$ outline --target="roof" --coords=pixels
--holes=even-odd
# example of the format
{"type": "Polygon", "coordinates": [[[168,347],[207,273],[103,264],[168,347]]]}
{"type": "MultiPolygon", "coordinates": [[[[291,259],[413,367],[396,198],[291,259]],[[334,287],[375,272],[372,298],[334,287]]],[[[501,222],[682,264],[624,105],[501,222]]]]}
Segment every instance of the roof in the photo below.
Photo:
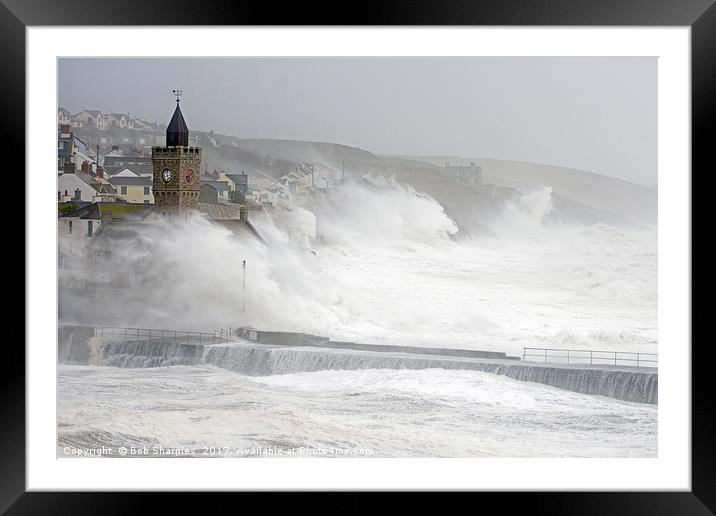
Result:
{"type": "Polygon", "coordinates": [[[84,109],[82,110],[96,117],[101,115],[101,112],[98,110],[94,110],[84,109]]]}
{"type": "Polygon", "coordinates": [[[224,181],[204,181],[201,183],[201,187],[205,185],[213,188],[217,190],[218,191],[228,191],[229,187],[228,182],[224,181]]]}
{"type": "Polygon", "coordinates": [[[111,152],[106,155],[106,157],[109,157],[112,162],[118,162],[115,164],[135,164],[139,163],[141,164],[152,163],[152,158],[147,156],[126,156],[119,151],[111,151],[114,152],[119,152],[119,154],[112,154],[111,152]]]}
{"type": "Polygon", "coordinates": [[[176,108],[169,124],[166,130],[166,146],[188,146],[189,131],[180,109],[178,101],[176,108]]]}
{"type": "Polygon", "coordinates": [[[247,183],[248,181],[248,176],[245,172],[240,174],[225,174],[227,178],[228,178],[235,183],[247,183]]]}
{"type": "Polygon", "coordinates": [[[145,186],[152,186],[152,178],[148,177],[140,176],[116,176],[116,175],[109,178],[109,182],[113,185],[117,185],[128,186],[132,185],[145,186]]]}
{"type": "Polygon", "coordinates": [[[125,167],[132,171],[138,175],[142,175],[151,176],[153,175],[153,166],[152,162],[147,164],[130,164],[125,167]]]}
{"type": "Polygon", "coordinates": [[[117,157],[125,157],[125,156],[120,150],[116,149],[115,149],[110,152],[106,154],[106,156],[117,157]]]}
{"type": "Polygon", "coordinates": [[[79,170],[72,173],[63,173],[58,176],[58,181],[63,178],[70,178],[75,177],[79,180],[86,184],[90,187],[99,192],[101,184],[92,176],[85,172],[79,170]]]}
{"type": "Polygon", "coordinates": [[[60,107],[59,107],[58,111],[59,111],[66,115],[71,115],[71,114],[66,108],[60,107]]]}
{"type": "Polygon", "coordinates": [[[87,154],[81,151],[77,150],[75,154],[75,157],[84,160],[82,161],[87,161],[88,163],[92,163],[95,161],[94,157],[87,154]]]}
{"type": "Polygon", "coordinates": [[[144,220],[154,212],[155,205],[149,204],[130,203],[122,202],[103,202],[105,203],[100,203],[103,214],[109,216],[112,220],[125,221],[140,221],[144,220]]]}
{"type": "Polygon", "coordinates": [[[91,204],[84,206],[66,213],[60,216],[60,218],[71,218],[90,219],[97,220],[101,219],[101,212],[100,203],[95,202],[91,204]]]}
{"type": "Polygon", "coordinates": [[[137,177],[140,175],[128,168],[123,168],[122,170],[111,175],[114,177],[137,177]]]}
{"type": "Polygon", "coordinates": [[[147,232],[146,224],[141,219],[131,220],[113,220],[105,220],[88,246],[91,249],[105,249],[110,248],[116,245],[123,246],[132,245],[134,249],[141,248],[149,248],[150,242],[147,232]]]}

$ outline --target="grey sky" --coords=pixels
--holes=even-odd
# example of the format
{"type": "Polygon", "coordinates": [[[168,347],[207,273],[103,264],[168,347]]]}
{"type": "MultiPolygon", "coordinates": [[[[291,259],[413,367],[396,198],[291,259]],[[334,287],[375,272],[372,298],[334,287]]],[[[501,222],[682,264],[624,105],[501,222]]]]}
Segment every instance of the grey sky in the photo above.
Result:
{"type": "Polygon", "coordinates": [[[639,183],[657,183],[657,59],[652,57],[616,58],[436,58],[203,58],[59,59],[59,104],[75,113],[84,107],[130,114],[167,123],[174,108],[172,88],[184,90],[182,109],[190,129],[211,130],[244,138],[273,138],[336,142],[383,154],[450,155],[526,161],[578,168],[639,183]]]}

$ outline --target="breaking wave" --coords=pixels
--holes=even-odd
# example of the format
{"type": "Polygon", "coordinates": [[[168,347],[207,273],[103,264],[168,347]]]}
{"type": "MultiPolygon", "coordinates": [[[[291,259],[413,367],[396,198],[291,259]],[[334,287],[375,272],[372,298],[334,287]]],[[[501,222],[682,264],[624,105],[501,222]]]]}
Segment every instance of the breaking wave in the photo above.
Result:
{"type": "Polygon", "coordinates": [[[303,201],[284,201],[274,212],[252,213],[251,220],[268,244],[261,243],[249,233],[234,234],[198,216],[181,225],[169,223],[148,233],[136,247],[120,258],[130,268],[144,271],[142,297],[120,302],[109,298],[97,304],[118,324],[194,329],[239,326],[318,333],[336,339],[370,342],[502,350],[516,354],[529,345],[579,346],[597,344],[654,352],[656,344],[656,232],[652,230],[619,230],[602,223],[588,226],[564,224],[553,207],[551,188],[537,189],[505,203],[489,222],[495,236],[464,241],[455,239],[459,226],[434,199],[390,179],[368,176],[363,181],[350,182],[303,201]]]}

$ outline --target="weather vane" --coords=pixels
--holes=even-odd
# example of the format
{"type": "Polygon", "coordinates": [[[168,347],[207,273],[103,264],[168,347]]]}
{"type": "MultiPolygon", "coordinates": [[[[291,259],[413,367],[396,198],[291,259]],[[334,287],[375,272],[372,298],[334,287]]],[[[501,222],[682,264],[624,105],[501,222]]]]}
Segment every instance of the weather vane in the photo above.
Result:
{"type": "Polygon", "coordinates": [[[171,91],[173,92],[173,94],[177,97],[176,101],[178,105],[180,101],[180,99],[179,97],[182,95],[183,91],[179,89],[175,89],[171,91]]]}

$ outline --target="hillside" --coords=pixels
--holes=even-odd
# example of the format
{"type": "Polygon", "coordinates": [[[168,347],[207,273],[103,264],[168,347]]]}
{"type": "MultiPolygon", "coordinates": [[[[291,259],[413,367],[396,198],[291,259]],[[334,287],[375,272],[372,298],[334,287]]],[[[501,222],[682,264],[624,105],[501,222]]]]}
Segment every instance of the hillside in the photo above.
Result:
{"type": "Polygon", "coordinates": [[[436,156],[426,157],[376,155],[360,148],[332,143],[261,139],[241,139],[224,135],[199,133],[207,167],[235,169],[240,168],[256,176],[268,174],[273,177],[278,177],[297,164],[310,161],[319,169],[333,171],[333,178],[338,179],[344,169],[347,176],[361,176],[367,173],[391,175],[434,197],[464,222],[477,217],[483,219],[500,203],[513,196],[515,190],[523,192],[546,186],[552,188],[555,207],[565,220],[589,223],[599,221],[615,224],[656,224],[658,191],[654,188],[580,170],[540,164],[490,159],[436,156]],[[459,185],[445,180],[439,172],[446,161],[454,163],[478,162],[483,168],[484,182],[493,185],[480,188],[468,185],[459,185]]]}
{"type": "Polygon", "coordinates": [[[445,162],[460,163],[475,161],[482,166],[486,182],[517,189],[522,191],[541,186],[551,186],[555,194],[579,203],[584,207],[590,207],[600,212],[616,215],[638,224],[655,224],[657,219],[657,209],[658,191],[655,186],[642,186],[619,179],[580,170],[541,164],[480,158],[464,158],[452,156],[433,156],[429,157],[410,157],[409,159],[420,160],[441,167],[445,162]]]}
{"type": "Polygon", "coordinates": [[[466,232],[482,232],[490,218],[500,213],[505,202],[516,199],[521,192],[527,192],[542,187],[551,187],[553,206],[564,221],[587,223],[603,222],[615,225],[656,225],[658,190],[651,186],[643,186],[585,171],[541,164],[502,160],[448,156],[393,156],[377,155],[360,148],[335,143],[264,139],[243,139],[212,132],[193,131],[203,151],[203,171],[218,169],[235,172],[244,171],[249,174],[251,187],[257,189],[264,188],[299,164],[309,162],[322,176],[337,182],[343,177],[361,177],[366,174],[395,176],[398,181],[406,183],[438,200],[466,232]],[[485,181],[482,186],[458,184],[445,179],[440,172],[444,163],[467,163],[471,161],[481,164],[485,181]]]}

